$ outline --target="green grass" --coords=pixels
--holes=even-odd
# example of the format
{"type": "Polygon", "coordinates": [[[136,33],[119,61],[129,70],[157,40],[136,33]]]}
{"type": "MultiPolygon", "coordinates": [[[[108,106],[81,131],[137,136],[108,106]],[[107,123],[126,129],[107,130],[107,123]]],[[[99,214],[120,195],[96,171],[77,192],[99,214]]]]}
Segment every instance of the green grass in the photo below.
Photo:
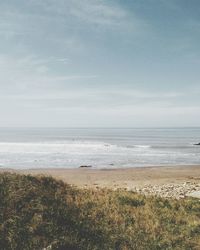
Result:
{"type": "Polygon", "coordinates": [[[143,249],[153,249],[157,250],[162,249],[188,249],[200,249],[200,201],[196,199],[174,200],[152,197],[147,197],[131,192],[121,190],[113,191],[104,189],[100,190],[82,190],[75,188],[49,177],[36,177],[4,173],[0,175],[0,250],[26,250],[43,249],[52,246],[47,249],[86,249],[96,250],[122,249],[125,250],[134,249],[138,250],[143,249]]]}

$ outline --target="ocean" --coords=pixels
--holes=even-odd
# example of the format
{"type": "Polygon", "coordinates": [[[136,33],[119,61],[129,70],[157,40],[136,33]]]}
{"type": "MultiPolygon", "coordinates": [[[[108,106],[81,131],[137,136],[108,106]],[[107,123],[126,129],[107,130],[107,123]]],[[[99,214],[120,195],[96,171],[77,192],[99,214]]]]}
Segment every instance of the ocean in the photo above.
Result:
{"type": "Polygon", "coordinates": [[[84,165],[91,166],[94,168],[120,168],[135,167],[156,166],[200,164],[200,146],[193,145],[200,142],[200,128],[77,128],[75,129],[69,128],[0,128],[0,168],[24,169],[39,168],[78,168],[84,165]]]}

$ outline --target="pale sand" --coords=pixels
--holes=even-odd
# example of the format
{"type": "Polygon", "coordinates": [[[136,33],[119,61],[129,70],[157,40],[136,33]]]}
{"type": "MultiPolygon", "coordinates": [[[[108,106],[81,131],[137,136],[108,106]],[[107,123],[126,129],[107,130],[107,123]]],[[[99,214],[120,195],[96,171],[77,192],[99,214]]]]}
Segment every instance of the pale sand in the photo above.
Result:
{"type": "MultiPolygon", "coordinates": [[[[169,167],[164,166],[160,167],[142,167],[138,168],[118,169],[100,169],[102,170],[85,168],[73,169],[57,169],[53,168],[43,169],[19,170],[8,170],[25,174],[39,175],[52,176],[57,179],[63,180],[65,182],[82,188],[85,187],[91,188],[89,187],[104,187],[113,189],[120,188],[125,188],[129,190],[136,188],[142,188],[150,186],[159,186],[172,184],[177,185],[177,184],[190,183],[200,185],[200,166],[171,166],[169,167]]],[[[0,171],[8,171],[5,169],[0,169],[0,171]]]]}

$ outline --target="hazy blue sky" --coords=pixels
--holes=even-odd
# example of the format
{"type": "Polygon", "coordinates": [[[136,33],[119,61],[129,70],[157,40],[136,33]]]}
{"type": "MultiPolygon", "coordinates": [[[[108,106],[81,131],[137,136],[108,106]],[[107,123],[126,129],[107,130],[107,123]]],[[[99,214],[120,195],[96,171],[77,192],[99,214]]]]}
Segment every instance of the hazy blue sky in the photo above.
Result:
{"type": "Polygon", "coordinates": [[[82,127],[93,126],[116,127],[163,126],[200,126],[200,0],[5,0],[0,0],[0,126],[49,126],[82,127]]]}

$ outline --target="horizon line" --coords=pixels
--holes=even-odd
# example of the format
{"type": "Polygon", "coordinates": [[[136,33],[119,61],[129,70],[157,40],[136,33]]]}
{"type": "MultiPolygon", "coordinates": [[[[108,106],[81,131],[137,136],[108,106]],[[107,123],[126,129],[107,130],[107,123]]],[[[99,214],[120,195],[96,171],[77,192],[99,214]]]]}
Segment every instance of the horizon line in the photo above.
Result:
{"type": "Polygon", "coordinates": [[[118,127],[104,126],[87,126],[89,127],[83,126],[79,126],[81,127],[75,126],[68,126],[70,127],[64,126],[0,126],[0,129],[44,129],[42,128],[51,129],[169,129],[178,128],[182,129],[193,128],[200,128],[200,124],[199,126],[139,126],[131,126],[127,127],[123,126],[118,127]]]}

